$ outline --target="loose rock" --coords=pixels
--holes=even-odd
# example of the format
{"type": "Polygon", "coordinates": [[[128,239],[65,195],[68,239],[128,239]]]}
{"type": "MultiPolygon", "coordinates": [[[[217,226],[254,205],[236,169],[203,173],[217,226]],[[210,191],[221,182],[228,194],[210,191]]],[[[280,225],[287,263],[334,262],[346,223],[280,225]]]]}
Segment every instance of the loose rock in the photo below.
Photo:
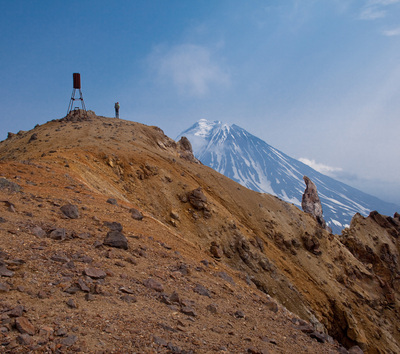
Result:
{"type": "Polygon", "coordinates": [[[9,179],[4,178],[0,178],[0,189],[7,190],[10,192],[19,192],[21,189],[21,185],[20,187],[17,183],[7,180],[9,179]]]}
{"type": "Polygon", "coordinates": [[[30,335],[34,335],[35,333],[35,328],[31,323],[26,317],[17,317],[15,321],[15,325],[18,331],[23,334],[26,333],[30,335]]]}
{"type": "Polygon", "coordinates": [[[143,219],[143,214],[138,210],[134,208],[132,208],[129,210],[133,219],[138,220],[139,220],[139,221],[143,219]]]}
{"type": "Polygon", "coordinates": [[[71,219],[75,219],[79,218],[79,214],[78,207],[75,205],[74,205],[68,204],[70,205],[65,205],[60,208],[63,214],[67,217],[71,219]]]}
{"type": "Polygon", "coordinates": [[[20,344],[24,346],[29,346],[33,344],[34,343],[34,339],[28,334],[26,333],[24,333],[17,336],[16,341],[20,344]]]}
{"type": "Polygon", "coordinates": [[[4,292],[8,292],[9,291],[9,287],[8,285],[4,283],[0,283],[0,293],[4,292]]]}
{"type": "Polygon", "coordinates": [[[68,347],[71,346],[77,342],[78,338],[76,335],[70,335],[61,340],[61,345],[62,344],[68,347]]]}
{"type": "Polygon", "coordinates": [[[200,284],[196,284],[195,289],[194,287],[194,292],[195,292],[203,296],[211,297],[211,295],[208,289],[207,289],[203,286],[200,284]]]}
{"type": "Polygon", "coordinates": [[[128,242],[126,237],[121,232],[117,231],[111,231],[109,232],[108,232],[106,237],[103,242],[104,245],[108,245],[108,246],[127,250],[128,248],[128,242]]]}
{"type": "Polygon", "coordinates": [[[50,235],[49,235],[51,239],[57,240],[61,240],[61,241],[66,239],[66,232],[64,228],[58,228],[52,231],[51,231],[50,235]]]}
{"type": "Polygon", "coordinates": [[[84,268],[83,274],[89,276],[90,278],[97,279],[101,279],[105,278],[107,274],[102,270],[97,268],[89,267],[85,269],[84,268]]]}
{"type": "Polygon", "coordinates": [[[158,292],[163,292],[164,290],[164,288],[162,284],[156,280],[151,278],[148,279],[143,282],[143,283],[146,287],[157,291],[158,292]]]}
{"type": "Polygon", "coordinates": [[[104,225],[108,227],[111,231],[117,231],[121,232],[123,230],[123,226],[120,223],[116,222],[104,222],[104,225]]]}
{"type": "Polygon", "coordinates": [[[38,226],[36,226],[31,229],[33,230],[31,230],[34,235],[40,238],[42,238],[46,236],[46,232],[40,227],[38,226]]]}
{"type": "Polygon", "coordinates": [[[6,266],[2,265],[4,266],[0,266],[0,276],[9,277],[13,277],[14,273],[14,272],[6,268],[6,266]]]}

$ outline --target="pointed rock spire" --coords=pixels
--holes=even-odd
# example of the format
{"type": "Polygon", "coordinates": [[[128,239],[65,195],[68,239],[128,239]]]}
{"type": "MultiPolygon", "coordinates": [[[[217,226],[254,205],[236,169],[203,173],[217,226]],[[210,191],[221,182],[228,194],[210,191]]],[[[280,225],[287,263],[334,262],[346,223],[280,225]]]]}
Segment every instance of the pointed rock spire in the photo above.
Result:
{"type": "Polygon", "coordinates": [[[331,228],[327,225],[323,217],[323,212],[321,203],[318,194],[316,185],[311,181],[311,179],[304,175],[303,179],[306,185],[305,191],[302,197],[302,201],[301,205],[304,212],[308,213],[314,216],[314,217],[320,225],[323,228],[330,232],[332,232],[331,228]]]}

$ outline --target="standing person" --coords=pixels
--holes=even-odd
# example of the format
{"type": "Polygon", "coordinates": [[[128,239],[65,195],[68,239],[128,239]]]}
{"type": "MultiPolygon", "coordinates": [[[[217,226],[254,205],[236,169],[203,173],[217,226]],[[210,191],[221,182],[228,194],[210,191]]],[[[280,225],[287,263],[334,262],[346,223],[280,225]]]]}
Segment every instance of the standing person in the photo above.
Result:
{"type": "Polygon", "coordinates": [[[119,118],[119,110],[120,106],[119,102],[116,102],[114,108],[115,106],[115,117],[118,118],[119,118]]]}

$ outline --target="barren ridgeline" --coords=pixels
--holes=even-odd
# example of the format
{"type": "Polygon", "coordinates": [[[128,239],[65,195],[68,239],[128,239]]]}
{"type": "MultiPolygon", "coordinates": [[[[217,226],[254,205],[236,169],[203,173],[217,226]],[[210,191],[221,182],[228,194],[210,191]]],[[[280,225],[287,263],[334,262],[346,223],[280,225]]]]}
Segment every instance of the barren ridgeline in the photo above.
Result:
{"type": "Polygon", "coordinates": [[[366,218],[356,214],[351,225],[340,235],[333,235],[321,227],[314,217],[271,195],[250,191],[202,164],[194,158],[188,141],[174,142],[158,128],[127,121],[100,117],[89,111],[84,116],[74,110],[65,118],[48,122],[29,131],[12,134],[0,144],[0,293],[0,338],[3,352],[43,351],[134,352],[330,353],[341,352],[400,352],[399,303],[399,216],[388,217],[375,213],[366,218]]]}

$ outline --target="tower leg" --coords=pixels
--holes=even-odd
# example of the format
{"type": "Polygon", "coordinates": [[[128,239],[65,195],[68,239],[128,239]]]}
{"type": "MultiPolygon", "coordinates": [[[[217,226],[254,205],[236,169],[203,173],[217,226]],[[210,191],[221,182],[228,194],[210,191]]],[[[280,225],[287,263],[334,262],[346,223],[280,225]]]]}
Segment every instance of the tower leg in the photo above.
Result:
{"type": "Polygon", "coordinates": [[[76,91],[75,87],[72,92],[71,98],[70,101],[68,108],[67,115],[73,110],[74,101],[76,100],[80,100],[81,102],[82,110],[84,110],[86,114],[86,109],[82,93],[81,89],[79,89],[79,98],[75,98],[76,91]]]}
{"type": "Polygon", "coordinates": [[[75,95],[75,89],[76,91],[75,87],[72,92],[70,102],[68,107],[67,116],[70,113],[73,107],[73,105],[75,98],[74,99],[75,95]]]}

